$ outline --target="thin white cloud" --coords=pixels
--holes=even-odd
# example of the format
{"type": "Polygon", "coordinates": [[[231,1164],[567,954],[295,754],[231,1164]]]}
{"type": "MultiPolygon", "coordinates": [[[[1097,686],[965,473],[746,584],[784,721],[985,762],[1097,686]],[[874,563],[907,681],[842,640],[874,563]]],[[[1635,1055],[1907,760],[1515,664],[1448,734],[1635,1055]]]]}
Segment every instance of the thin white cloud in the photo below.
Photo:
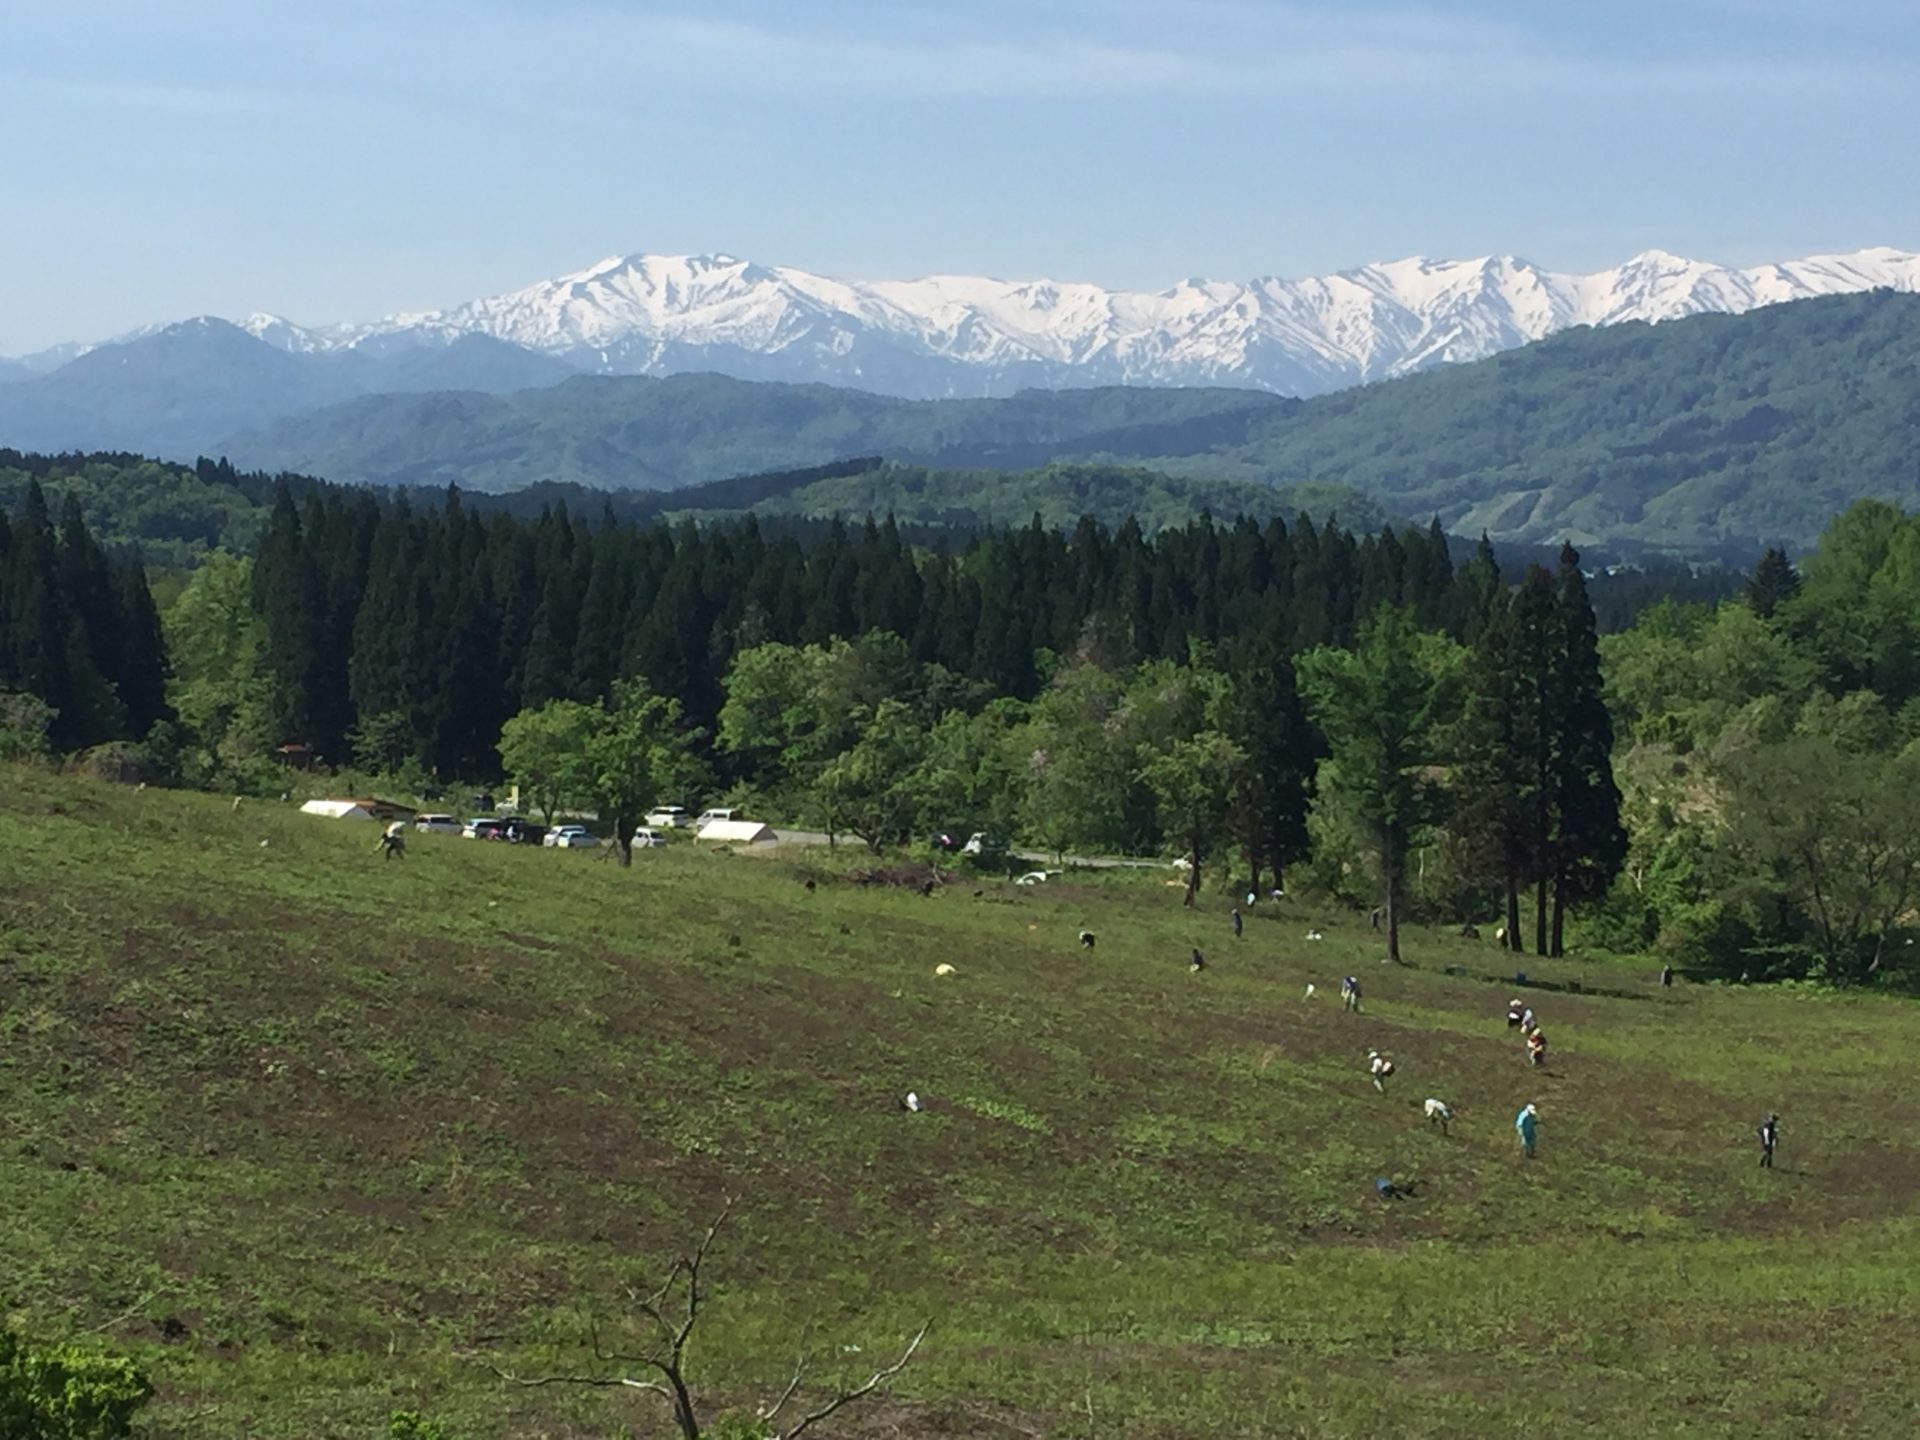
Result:
{"type": "Polygon", "coordinates": [[[1240,0],[1189,0],[1169,19],[1167,9],[1113,0],[1099,8],[1076,4],[1024,12],[856,8],[854,19],[823,20],[794,5],[756,18],[664,6],[572,5],[545,12],[529,30],[524,12],[497,8],[468,41],[563,47],[573,63],[604,84],[762,94],[877,94],[893,98],[1036,97],[1142,94],[1202,99],[1212,96],[1407,97],[1560,93],[1601,95],[1771,93],[1805,95],[1911,83],[1920,75],[1912,61],[1892,56],[1873,60],[1719,52],[1654,60],[1583,53],[1517,26],[1428,9],[1351,10],[1240,0]]]}

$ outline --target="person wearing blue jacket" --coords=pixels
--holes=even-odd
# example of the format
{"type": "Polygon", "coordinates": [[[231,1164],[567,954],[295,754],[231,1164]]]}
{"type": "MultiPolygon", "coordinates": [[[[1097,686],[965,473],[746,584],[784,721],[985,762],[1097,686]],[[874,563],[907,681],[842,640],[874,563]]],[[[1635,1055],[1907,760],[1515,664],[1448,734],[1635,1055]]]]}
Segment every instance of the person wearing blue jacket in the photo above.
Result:
{"type": "Polygon", "coordinates": [[[1529,1102],[1517,1115],[1515,1125],[1526,1158],[1531,1159],[1535,1157],[1537,1140],[1536,1129],[1537,1112],[1535,1104],[1529,1102]]]}

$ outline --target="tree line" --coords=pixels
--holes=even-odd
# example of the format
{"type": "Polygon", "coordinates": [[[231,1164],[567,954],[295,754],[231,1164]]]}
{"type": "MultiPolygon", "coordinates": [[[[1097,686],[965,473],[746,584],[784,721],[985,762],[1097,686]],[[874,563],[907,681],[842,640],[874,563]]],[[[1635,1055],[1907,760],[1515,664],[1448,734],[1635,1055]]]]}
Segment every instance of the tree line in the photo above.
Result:
{"type": "Polygon", "coordinates": [[[11,521],[0,511],[0,707],[0,753],[28,753],[50,745],[63,751],[144,738],[156,723],[168,718],[166,654],[160,619],[138,555],[112,560],[89,531],[77,500],[69,499],[58,524],[52,520],[43,491],[33,483],[11,521]]]}
{"type": "Polygon", "coordinates": [[[180,582],[160,619],[139,564],[101,548],[72,504],[56,525],[31,484],[0,546],[0,744],[32,731],[58,750],[142,737],[150,766],[187,784],[278,790],[282,745],[424,792],[509,776],[553,806],[596,809],[624,835],[647,804],[726,800],[880,846],[977,829],[1050,849],[1190,856],[1194,883],[1302,883],[1381,911],[1391,946],[1401,918],[1503,920],[1507,943],[1553,954],[1574,939],[1629,952],[1658,948],[1681,967],[1730,977],[1866,980],[1901,967],[1920,867],[1920,833],[1901,804],[1920,724],[1920,519],[1869,501],[1848,510],[1800,563],[1770,551],[1737,597],[1655,602],[1626,630],[1604,635],[1579,555],[1505,575],[1490,544],[1457,565],[1436,526],[1355,534],[1333,524],[1199,520],[1149,535],[1136,525],[983,530],[946,550],[917,546],[886,520],[784,531],[749,520],[700,526],[626,523],[553,504],[532,515],[480,512],[460,497],[385,496],[318,485],[279,489],[253,557],[216,551],[180,582]]]}

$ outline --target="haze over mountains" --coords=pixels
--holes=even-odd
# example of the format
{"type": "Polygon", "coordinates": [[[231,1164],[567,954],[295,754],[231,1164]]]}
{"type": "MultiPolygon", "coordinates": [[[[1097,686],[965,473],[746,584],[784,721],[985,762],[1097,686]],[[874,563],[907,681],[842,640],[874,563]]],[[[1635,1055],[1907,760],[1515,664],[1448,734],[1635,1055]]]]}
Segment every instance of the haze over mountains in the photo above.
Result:
{"type": "Polygon", "coordinates": [[[1453,532],[1532,542],[1624,543],[1699,554],[1775,540],[1810,544],[1832,514],[1866,494],[1920,506],[1920,479],[1911,459],[1920,440],[1920,295],[1878,293],[1830,297],[1733,315],[1576,330],[1481,360],[1300,401],[1253,390],[1124,388],[1025,392],[1009,399],[913,401],[824,386],[751,383],[715,376],[578,376],[558,386],[498,396],[432,394],[369,396],[274,424],[231,444],[235,464],[383,484],[447,485],[502,492],[549,479],[613,489],[668,489],[863,455],[944,469],[1023,471],[1057,461],[1142,466],[1198,480],[1345,486],[1415,520],[1437,515],[1453,532]]]}

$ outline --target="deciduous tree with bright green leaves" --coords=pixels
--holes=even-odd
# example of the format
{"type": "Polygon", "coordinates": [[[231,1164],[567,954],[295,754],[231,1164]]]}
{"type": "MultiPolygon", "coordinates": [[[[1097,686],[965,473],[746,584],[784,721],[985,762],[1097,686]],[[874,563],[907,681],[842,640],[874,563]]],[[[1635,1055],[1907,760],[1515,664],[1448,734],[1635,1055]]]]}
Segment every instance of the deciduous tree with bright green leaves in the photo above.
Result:
{"type": "Polygon", "coordinates": [[[1172,741],[1165,748],[1145,753],[1140,776],[1155,798],[1161,831],[1185,845],[1189,865],[1183,904],[1191,907],[1200,887],[1202,871],[1212,851],[1214,838],[1224,832],[1230,809],[1248,771],[1248,755],[1233,739],[1213,729],[1172,741]]]}
{"type": "Polygon", "coordinates": [[[1351,808],[1372,839],[1382,880],[1387,959],[1400,962],[1399,932],[1407,859],[1415,839],[1442,819],[1446,808],[1441,772],[1449,757],[1444,739],[1458,701],[1462,651],[1445,636],[1419,632],[1410,610],[1392,605],[1379,607],[1362,625],[1356,650],[1322,647],[1300,656],[1297,663],[1300,685],[1314,721],[1327,740],[1335,764],[1323,772],[1322,796],[1351,808]]]}
{"type": "Polygon", "coordinates": [[[692,793],[705,772],[697,753],[698,733],[686,727],[679,701],[653,693],[643,680],[616,681],[610,702],[598,713],[585,749],[592,794],[600,821],[610,826],[624,866],[631,863],[631,834],[642,815],[664,795],[692,793]]]}
{"type": "Polygon", "coordinates": [[[580,805],[594,792],[595,772],[589,758],[589,746],[605,715],[599,706],[556,699],[540,707],[520,712],[502,726],[498,748],[504,769],[533,805],[540,809],[550,825],[558,811],[580,805]]]}

